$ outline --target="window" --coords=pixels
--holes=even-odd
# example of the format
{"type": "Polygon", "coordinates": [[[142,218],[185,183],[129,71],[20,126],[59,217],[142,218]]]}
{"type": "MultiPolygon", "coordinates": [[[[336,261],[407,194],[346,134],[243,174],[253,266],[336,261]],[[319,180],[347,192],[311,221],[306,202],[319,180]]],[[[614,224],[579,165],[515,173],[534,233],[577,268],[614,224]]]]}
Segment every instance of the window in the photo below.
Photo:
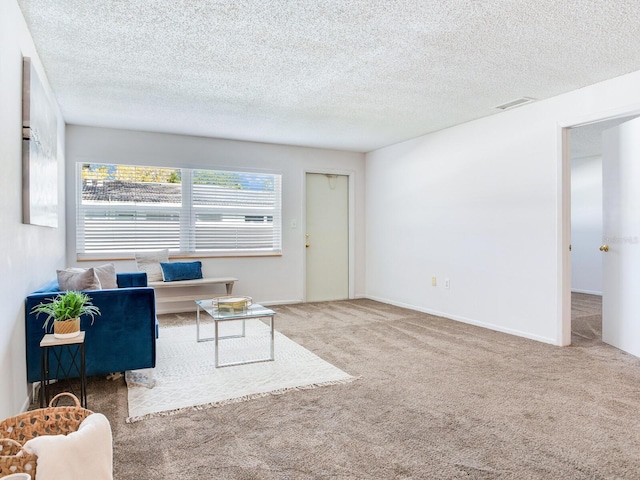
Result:
{"type": "Polygon", "coordinates": [[[134,252],[167,248],[175,255],[229,255],[281,253],[281,176],[276,174],[105,164],[78,163],[78,186],[76,240],[78,259],[106,257],[130,257],[134,252]]]}

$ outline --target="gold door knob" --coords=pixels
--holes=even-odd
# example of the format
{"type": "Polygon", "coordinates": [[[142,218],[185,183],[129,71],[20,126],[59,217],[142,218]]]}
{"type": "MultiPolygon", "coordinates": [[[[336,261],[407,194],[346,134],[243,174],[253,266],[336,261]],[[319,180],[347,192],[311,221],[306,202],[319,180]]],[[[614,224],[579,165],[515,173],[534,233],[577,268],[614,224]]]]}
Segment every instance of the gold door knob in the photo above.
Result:
{"type": "Polygon", "coordinates": [[[309,242],[308,244],[307,242],[305,245],[306,248],[309,248],[310,246],[309,242]]]}
{"type": "Polygon", "coordinates": [[[609,246],[606,244],[605,244],[599,247],[600,252],[601,251],[604,252],[608,252],[609,250],[609,246]]]}

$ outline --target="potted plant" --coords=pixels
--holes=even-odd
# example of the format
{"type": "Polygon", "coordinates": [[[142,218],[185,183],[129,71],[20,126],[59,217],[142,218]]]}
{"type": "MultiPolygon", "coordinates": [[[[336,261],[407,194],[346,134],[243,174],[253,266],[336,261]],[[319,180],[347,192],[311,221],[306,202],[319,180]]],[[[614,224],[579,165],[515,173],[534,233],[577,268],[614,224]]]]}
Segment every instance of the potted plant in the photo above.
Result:
{"type": "Polygon", "coordinates": [[[90,316],[92,325],[96,315],[100,315],[99,308],[92,304],[91,298],[87,294],[76,291],[68,291],[58,295],[54,298],[50,299],[33,307],[32,312],[38,316],[42,313],[48,315],[42,327],[46,329],[51,319],[53,319],[53,330],[55,338],[71,338],[80,334],[80,316],[85,314],[90,316]]]}

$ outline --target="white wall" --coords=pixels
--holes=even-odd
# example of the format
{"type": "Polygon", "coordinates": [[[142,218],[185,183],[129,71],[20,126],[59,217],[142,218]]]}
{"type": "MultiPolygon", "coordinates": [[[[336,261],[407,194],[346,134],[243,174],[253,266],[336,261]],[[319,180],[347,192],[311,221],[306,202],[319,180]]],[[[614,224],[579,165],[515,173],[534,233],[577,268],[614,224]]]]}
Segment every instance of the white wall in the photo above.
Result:
{"type": "Polygon", "coordinates": [[[572,291],[591,294],[602,295],[602,253],[598,250],[603,241],[602,224],[602,157],[598,155],[580,158],[571,158],[571,183],[572,187],[571,202],[571,242],[572,246],[571,257],[572,278],[571,285],[572,291]]]}
{"type": "MultiPolygon", "coordinates": [[[[365,168],[364,155],[357,153],[186,136],[97,128],[69,125],[67,129],[67,215],[72,219],[75,215],[75,198],[74,175],[76,162],[99,162],[183,167],[230,168],[256,169],[282,174],[283,253],[281,257],[221,258],[203,258],[203,272],[209,276],[234,276],[240,279],[234,288],[234,293],[251,296],[254,300],[266,303],[302,302],[304,287],[304,228],[303,219],[305,170],[352,172],[355,177],[355,296],[363,296],[365,291],[364,280],[365,249],[364,234],[364,200],[365,168]],[[298,228],[291,228],[291,220],[296,220],[298,228]]],[[[69,262],[75,261],[75,223],[70,221],[67,229],[69,262]]],[[[117,271],[135,271],[135,261],[115,261],[117,271]]],[[[81,262],[85,267],[95,263],[81,262]]],[[[193,303],[184,306],[193,309],[193,303]]]]}
{"type": "Polygon", "coordinates": [[[561,223],[561,131],[559,125],[590,116],[605,118],[614,111],[640,105],[640,71],[576,91],[414,139],[367,154],[366,217],[367,245],[366,281],[368,297],[551,343],[562,344],[560,227],[561,223]],[[444,277],[450,278],[450,289],[443,289],[444,277]],[[438,286],[431,287],[431,276],[438,276],[438,286]]]}
{"type": "Polygon", "coordinates": [[[26,377],[24,311],[24,297],[56,275],[54,271],[65,263],[64,230],[64,123],[62,117],[58,116],[59,134],[58,152],[59,166],[58,182],[59,194],[59,228],[50,228],[22,224],[22,104],[22,55],[31,57],[42,82],[48,85],[30,35],[18,6],[14,0],[1,0],[0,5],[0,160],[2,167],[0,178],[0,223],[2,227],[0,235],[0,333],[0,418],[6,418],[26,409],[28,405],[28,389],[26,377]]]}

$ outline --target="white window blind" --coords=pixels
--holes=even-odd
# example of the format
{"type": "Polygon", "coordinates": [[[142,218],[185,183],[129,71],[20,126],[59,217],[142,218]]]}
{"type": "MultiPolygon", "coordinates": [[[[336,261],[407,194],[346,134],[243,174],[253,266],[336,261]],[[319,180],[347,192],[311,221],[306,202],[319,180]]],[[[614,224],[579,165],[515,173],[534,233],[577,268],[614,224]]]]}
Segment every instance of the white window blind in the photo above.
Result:
{"type": "Polygon", "coordinates": [[[76,240],[78,258],[93,258],[101,256],[125,257],[139,251],[167,248],[174,254],[264,254],[281,253],[281,176],[276,174],[164,168],[80,163],[78,167],[78,186],[76,240]]]}

